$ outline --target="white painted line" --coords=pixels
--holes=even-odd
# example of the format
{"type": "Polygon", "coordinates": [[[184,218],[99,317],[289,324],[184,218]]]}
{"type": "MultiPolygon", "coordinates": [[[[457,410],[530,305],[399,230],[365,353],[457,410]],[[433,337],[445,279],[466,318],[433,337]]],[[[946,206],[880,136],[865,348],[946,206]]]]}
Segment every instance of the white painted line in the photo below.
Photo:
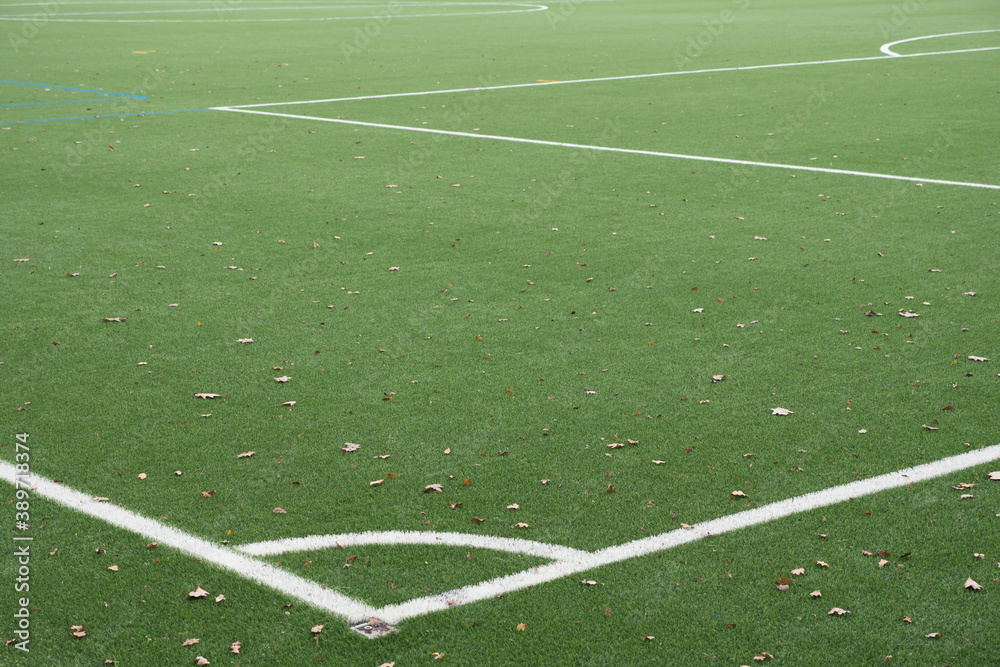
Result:
{"type": "Polygon", "coordinates": [[[392,624],[414,617],[489,598],[647,554],[665,550],[708,537],[745,528],[890,489],[929,480],[1000,459],[1000,444],[872,478],[830,488],[756,508],[696,525],[691,529],[679,529],[605,549],[571,561],[559,561],[511,575],[435,595],[383,607],[374,611],[374,615],[392,624]]]}
{"type": "MultiPolygon", "coordinates": [[[[915,37],[899,40],[882,45],[879,50],[883,53],[893,57],[906,57],[906,54],[900,54],[892,50],[892,47],[900,44],[936,38],[988,33],[1000,32],[1000,29],[988,29],[982,30],[957,32],[922,36],[915,37]]],[[[981,47],[983,48],[968,49],[946,52],[949,53],[962,53],[979,51],[996,50],[1000,49],[1000,47],[981,47]]]]}
{"type": "Polygon", "coordinates": [[[287,595],[297,598],[350,621],[370,618],[372,609],[365,604],[292,574],[272,567],[268,564],[248,557],[117,506],[109,502],[97,502],[90,497],[64,485],[55,483],[34,474],[18,477],[15,483],[15,467],[6,461],[0,461],[0,479],[22,488],[34,487],[30,494],[45,497],[69,508],[138,534],[163,546],[169,546],[193,557],[211,563],[287,595]]]}
{"type": "MultiPolygon", "coordinates": [[[[442,12],[417,14],[391,13],[384,9],[382,14],[371,14],[355,16],[291,17],[242,18],[222,17],[223,13],[238,13],[272,11],[306,11],[339,10],[351,8],[373,9],[363,5],[280,6],[266,7],[257,6],[229,7],[219,4],[207,9],[194,9],[130,10],[114,12],[60,12],[45,17],[45,22],[84,23],[230,23],[362,20],[386,20],[390,18],[423,18],[456,17],[527,13],[549,10],[547,5],[512,2],[416,2],[412,3],[400,3],[398,7],[469,7],[502,6],[510,9],[487,11],[442,12]],[[81,18],[89,16],[173,14],[196,13],[217,13],[215,19],[139,19],[117,18],[81,18]]],[[[0,15],[0,21],[39,21],[38,12],[32,15],[0,15]]]]}
{"type": "Polygon", "coordinates": [[[331,548],[370,545],[423,545],[468,547],[518,553],[555,560],[585,557],[590,553],[568,547],[521,539],[461,533],[394,531],[345,534],[317,535],[253,543],[235,547],[239,551],[253,556],[278,555],[291,552],[308,551],[331,548]]]}
{"type": "Polygon", "coordinates": [[[484,86],[439,90],[434,90],[347,97],[238,105],[232,105],[222,108],[229,109],[243,109],[355,101],[441,94],[450,94],[560,85],[606,82],[676,76],[730,72],[739,72],[768,69],[859,62],[953,54],[984,50],[1000,49],[1000,47],[987,47],[983,49],[976,49],[930,52],[911,54],[897,54],[799,62],[715,68],[695,70],[682,70],[652,73],[556,81],[533,82],[492,86],[484,86]]]}
{"type": "MultiPolygon", "coordinates": [[[[109,503],[99,503],[82,493],[32,474],[15,480],[15,467],[8,462],[0,461],[0,479],[12,484],[32,486],[32,493],[179,550],[191,556],[216,565],[353,622],[361,621],[374,616],[393,624],[410,618],[493,597],[636,557],[665,550],[708,537],[745,528],[894,488],[929,480],[1000,459],[1000,444],[883,475],[799,496],[699,524],[689,529],[679,529],[593,552],[552,545],[553,553],[561,553],[560,559],[548,564],[499,578],[398,604],[375,608],[306,580],[202,539],[190,535],[109,503]]],[[[378,541],[378,533],[353,535],[356,544],[387,543],[391,540],[428,534],[389,531],[386,541],[378,541]]],[[[471,544],[468,535],[453,535],[451,544],[462,545],[471,544]]],[[[418,536],[407,543],[440,544],[446,540],[422,541],[418,536]]],[[[260,544],[296,543],[286,540],[260,544]]],[[[524,539],[511,541],[532,544],[524,539]]],[[[494,538],[501,544],[507,538],[494,538]]],[[[444,538],[447,534],[430,534],[444,538]]]]}
{"type": "Polygon", "coordinates": [[[336,123],[386,129],[447,135],[479,139],[610,152],[718,163],[782,169],[797,171],[814,172],[913,182],[1000,190],[1000,185],[914,177],[860,171],[734,159],[602,146],[588,145],[466,132],[418,127],[402,126],[342,119],[262,111],[240,107],[214,107],[212,110],[280,117],[301,120],[336,123]]]}

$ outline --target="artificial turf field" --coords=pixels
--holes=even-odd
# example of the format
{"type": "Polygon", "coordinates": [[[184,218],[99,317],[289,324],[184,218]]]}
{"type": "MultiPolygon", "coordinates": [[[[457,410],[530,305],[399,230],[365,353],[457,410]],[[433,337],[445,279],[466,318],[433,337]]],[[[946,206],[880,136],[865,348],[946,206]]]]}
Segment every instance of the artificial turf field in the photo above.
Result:
{"type": "Polygon", "coordinates": [[[174,0],[167,2],[59,2],[0,6],[0,234],[4,256],[0,388],[9,534],[2,565],[0,665],[222,665],[609,664],[1000,665],[1000,484],[989,475],[1000,468],[999,242],[1000,14],[993,1],[879,3],[802,1],[328,2],[174,0]],[[373,640],[349,628],[372,613],[396,629],[373,640]]]}

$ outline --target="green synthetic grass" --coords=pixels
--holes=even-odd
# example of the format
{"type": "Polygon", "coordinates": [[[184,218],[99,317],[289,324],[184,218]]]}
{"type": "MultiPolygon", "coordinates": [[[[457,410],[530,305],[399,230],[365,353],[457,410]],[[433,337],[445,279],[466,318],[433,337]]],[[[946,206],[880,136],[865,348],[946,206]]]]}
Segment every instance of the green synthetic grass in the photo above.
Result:
{"type": "MultiPolygon", "coordinates": [[[[516,537],[593,550],[1000,442],[998,369],[967,356],[996,357],[996,191],[550,147],[212,111],[151,115],[162,111],[878,55],[878,45],[906,37],[998,27],[989,2],[925,4],[896,26],[891,5],[619,2],[570,4],[541,14],[391,19],[363,49],[354,31],[368,22],[159,24],[147,34],[121,24],[46,23],[26,42],[9,41],[2,79],[148,96],[143,100],[0,83],[0,98],[1,108],[0,234],[8,251],[0,371],[9,434],[1,448],[13,462],[14,433],[30,432],[31,470],[211,541],[239,544],[304,535],[383,530],[434,530],[516,537]],[[683,60],[688,41],[729,8],[735,17],[696,57],[683,60]],[[33,122],[105,114],[128,117],[33,122]]],[[[141,539],[33,497],[37,549],[32,564],[39,610],[28,657],[8,646],[3,660],[28,665],[42,652],[58,663],[186,664],[201,654],[222,665],[229,642],[242,640],[246,664],[301,664],[321,653],[333,664],[433,662],[433,651],[458,664],[726,661],[743,665],[763,650],[798,665],[892,662],[987,664],[997,656],[996,484],[986,481],[987,467],[603,568],[586,576],[605,585],[581,588],[577,576],[402,623],[399,633],[373,642],[355,636],[338,620],[166,549],[148,553],[141,539]],[[859,550],[912,553],[901,569],[879,568],[859,550]],[[201,582],[228,602],[187,605],[183,593],[201,582]],[[798,565],[810,573],[784,594],[772,582],[798,565]],[[963,501],[947,486],[976,479],[975,500],[963,501]],[[110,540],[123,558],[118,574],[107,571],[110,540]],[[156,606],[139,603],[144,585],[157,588],[156,606]],[[87,639],[69,637],[69,625],[87,623],[87,639]],[[826,617],[831,605],[851,609],[851,616],[826,617]],[[202,644],[180,649],[184,636],[202,636],[202,644]],[[111,605],[110,585],[131,602],[111,605]],[[961,589],[970,573],[985,590],[961,589]],[[318,647],[308,628],[326,623],[318,647]]],[[[994,51],[916,58],[268,108],[277,112],[554,141],[1000,184],[990,138],[995,135],[994,51]]],[[[350,550],[375,567],[346,570],[337,551],[267,557],[294,572],[377,604],[396,602],[525,569],[540,559],[457,548],[367,547],[350,550]]],[[[900,44],[904,53],[996,46],[1000,32],[900,44]]]]}

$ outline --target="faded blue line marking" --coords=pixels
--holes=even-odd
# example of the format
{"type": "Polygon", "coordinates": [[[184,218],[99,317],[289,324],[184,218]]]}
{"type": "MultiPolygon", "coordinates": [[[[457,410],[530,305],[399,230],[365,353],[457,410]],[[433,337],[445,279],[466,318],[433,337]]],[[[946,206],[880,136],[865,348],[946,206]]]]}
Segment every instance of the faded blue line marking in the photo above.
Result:
{"type": "Polygon", "coordinates": [[[77,88],[68,87],[35,83],[13,81],[7,80],[0,80],[0,83],[38,87],[53,89],[66,90],[81,92],[90,92],[110,96],[114,96],[141,99],[146,99],[146,96],[140,95],[102,91],[98,90],[77,88]]]}
{"type": "Polygon", "coordinates": [[[78,103],[86,103],[112,101],[108,98],[99,98],[101,99],[83,100],[71,100],[51,102],[22,103],[14,104],[0,105],[0,108],[9,108],[48,105],[78,103]]]}
{"type": "Polygon", "coordinates": [[[128,117],[147,116],[161,114],[170,114],[192,112],[212,110],[208,108],[203,108],[199,109],[193,109],[162,111],[152,111],[124,114],[116,114],[89,116],[60,118],[54,119],[31,120],[25,121],[0,121],[0,125],[14,125],[77,120],[89,120],[105,118],[128,117]]]}

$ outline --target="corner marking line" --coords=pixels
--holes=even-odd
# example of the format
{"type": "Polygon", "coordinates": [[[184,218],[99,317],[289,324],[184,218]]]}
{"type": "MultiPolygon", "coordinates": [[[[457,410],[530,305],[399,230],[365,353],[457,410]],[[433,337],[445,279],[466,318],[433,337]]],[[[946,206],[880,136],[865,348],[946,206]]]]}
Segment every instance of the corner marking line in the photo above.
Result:
{"type": "MultiPolygon", "coordinates": [[[[244,555],[233,548],[225,548],[115,505],[98,501],[80,492],[33,474],[23,475],[10,462],[0,461],[0,478],[16,487],[25,488],[67,507],[176,549],[188,555],[213,564],[353,622],[375,617],[391,623],[478,601],[596,568],[693,542],[708,537],[741,529],[886,490],[925,481],[1000,459],[999,444],[970,452],[791,498],[701,523],[689,529],[682,528],[592,552],[566,549],[556,561],[538,567],[438,594],[378,608],[374,608],[323,586],[244,555]]],[[[356,543],[385,543],[376,532],[354,537],[356,543]]],[[[408,538],[409,543],[434,543],[425,536],[408,538]]],[[[268,543],[267,553],[278,553],[276,542],[268,543]]],[[[470,541],[480,547],[483,536],[470,536],[470,541]]],[[[464,539],[455,534],[448,542],[459,543],[464,539]]],[[[337,536],[322,536],[329,542],[337,536]]],[[[252,544],[241,548],[252,552],[252,544]]]]}

